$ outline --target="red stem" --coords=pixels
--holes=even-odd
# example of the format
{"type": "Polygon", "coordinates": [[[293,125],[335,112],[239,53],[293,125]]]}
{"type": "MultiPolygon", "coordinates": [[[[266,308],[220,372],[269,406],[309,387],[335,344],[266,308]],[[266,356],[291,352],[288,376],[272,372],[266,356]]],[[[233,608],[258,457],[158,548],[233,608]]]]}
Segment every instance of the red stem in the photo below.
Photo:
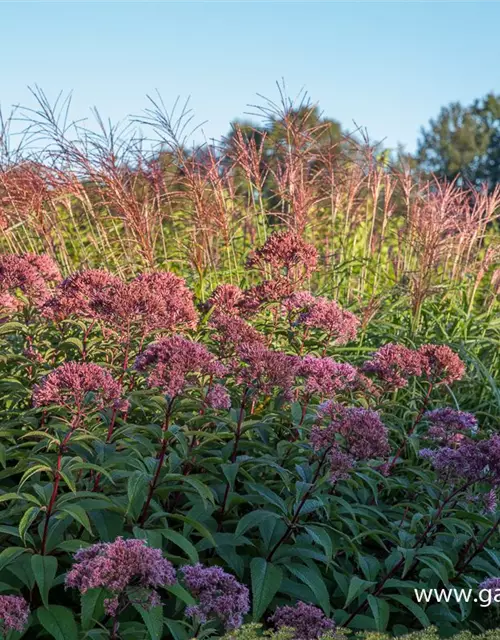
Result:
{"type": "Polygon", "coordinates": [[[168,432],[170,418],[172,411],[172,407],[174,399],[171,399],[168,405],[164,422],[162,428],[163,438],[162,436],[161,445],[156,470],[152,480],[151,480],[147,497],[145,502],[139,519],[139,523],[141,527],[144,525],[149,507],[155,490],[157,486],[159,478],[166,454],[166,449],[169,441],[168,432]]]}
{"type": "Polygon", "coordinates": [[[54,481],[52,493],[47,507],[41,545],[41,555],[45,555],[46,545],[48,534],[49,523],[57,497],[61,476],[60,470],[61,472],[62,457],[65,449],[72,435],[77,428],[81,418],[80,409],[79,409],[73,420],[70,429],[60,444],[54,477],[54,481]]]}

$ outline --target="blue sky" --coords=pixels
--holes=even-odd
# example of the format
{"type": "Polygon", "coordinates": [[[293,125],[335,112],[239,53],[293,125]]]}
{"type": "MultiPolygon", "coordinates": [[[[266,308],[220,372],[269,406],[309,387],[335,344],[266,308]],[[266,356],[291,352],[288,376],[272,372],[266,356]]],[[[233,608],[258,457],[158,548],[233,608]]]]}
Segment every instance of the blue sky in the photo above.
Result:
{"type": "Polygon", "coordinates": [[[85,2],[0,2],[0,60],[0,103],[5,111],[14,103],[33,104],[26,86],[38,83],[52,99],[61,91],[73,90],[73,117],[85,117],[95,104],[103,115],[115,121],[144,110],[147,94],[159,90],[167,106],[173,104],[177,96],[190,97],[198,122],[209,120],[203,127],[206,138],[219,137],[227,132],[229,122],[249,110],[247,104],[257,102],[256,92],[276,99],[275,81],[284,78],[291,95],[305,87],[313,100],[318,102],[326,115],[336,118],[347,128],[353,128],[353,121],[367,128],[371,138],[394,147],[399,141],[413,151],[421,125],[437,114],[441,106],[457,99],[466,103],[491,91],[500,92],[500,2],[287,2],[283,0],[275,2],[85,2]]]}

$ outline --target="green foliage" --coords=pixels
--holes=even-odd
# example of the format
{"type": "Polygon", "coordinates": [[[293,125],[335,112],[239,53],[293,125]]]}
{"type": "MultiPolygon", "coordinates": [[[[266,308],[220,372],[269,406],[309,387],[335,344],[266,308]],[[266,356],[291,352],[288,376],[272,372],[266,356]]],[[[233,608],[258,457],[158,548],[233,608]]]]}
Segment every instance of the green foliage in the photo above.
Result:
{"type": "Polygon", "coordinates": [[[489,94],[482,99],[475,101],[472,105],[465,107],[458,103],[454,103],[442,109],[436,119],[430,121],[428,129],[422,129],[422,137],[419,142],[417,156],[423,168],[449,180],[457,178],[477,185],[485,184],[492,188],[500,182],[500,154],[499,150],[500,132],[500,95],[489,94]]]}

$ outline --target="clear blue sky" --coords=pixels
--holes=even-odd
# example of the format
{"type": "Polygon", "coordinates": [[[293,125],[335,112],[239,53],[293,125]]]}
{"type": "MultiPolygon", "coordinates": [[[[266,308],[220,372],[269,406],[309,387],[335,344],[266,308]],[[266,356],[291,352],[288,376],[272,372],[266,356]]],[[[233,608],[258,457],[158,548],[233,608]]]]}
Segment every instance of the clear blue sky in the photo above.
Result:
{"type": "Polygon", "coordinates": [[[385,139],[388,147],[401,142],[413,151],[420,127],[444,105],[456,99],[466,103],[492,90],[500,93],[500,3],[496,2],[310,2],[282,2],[174,2],[170,3],[122,2],[0,2],[0,103],[5,110],[15,103],[33,104],[26,86],[38,83],[51,98],[61,90],[73,90],[73,117],[84,117],[95,104],[103,115],[118,120],[130,113],[138,114],[146,105],[145,95],[158,89],[169,106],[177,96],[190,96],[198,121],[209,120],[203,129],[208,139],[226,134],[230,120],[248,111],[247,105],[256,101],[257,92],[276,99],[275,81],[284,77],[291,95],[304,86],[327,115],[336,118],[348,129],[354,120],[367,129],[372,139],[385,139]]]}

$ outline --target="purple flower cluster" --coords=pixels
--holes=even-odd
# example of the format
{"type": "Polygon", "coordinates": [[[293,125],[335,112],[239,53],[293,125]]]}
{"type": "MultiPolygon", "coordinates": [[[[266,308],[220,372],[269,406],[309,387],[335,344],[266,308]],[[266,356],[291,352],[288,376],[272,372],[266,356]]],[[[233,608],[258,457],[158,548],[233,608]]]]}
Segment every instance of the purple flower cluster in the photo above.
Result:
{"type": "Polygon", "coordinates": [[[298,234],[292,231],[273,233],[267,240],[264,245],[251,254],[247,262],[248,266],[257,268],[263,271],[268,267],[276,275],[281,274],[290,279],[299,281],[310,275],[316,269],[318,260],[318,253],[314,245],[308,243],[298,234]]]}
{"type": "Polygon", "coordinates": [[[22,307],[22,302],[15,295],[19,291],[27,297],[30,301],[37,305],[43,304],[50,296],[49,283],[58,282],[61,277],[57,265],[48,255],[39,255],[27,253],[19,255],[7,254],[0,256],[0,310],[15,311],[22,307]]]}
{"type": "Polygon", "coordinates": [[[78,551],[74,557],[75,563],[66,576],[66,586],[78,589],[83,594],[89,589],[100,587],[108,589],[113,595],[106,603],[107,612],[113,616],[117,614],[120,597],[131,596],[131,591],[127,595],[127,590],[133,588],[149,590],[147,602],[151,605],[159,603],[159,597],[155,589],[160,586],[168,586],[175,583],[176,575],[173,565],[163,557],[161,549],[149,548],[144,540],[134,539],[125,540],[119,536],[113,543],[99,543],[78,551]]]}
{"type": "Polygon", "coordinates": [[[457,480],[465,480],[472,483],[484,479],[495,485],[500,484],[500,436],[494,435],[490,439],[474,442],[465,442],[454,448],[447,446],[442,447],[436,450],[424,449],[420,450],[420,456],[429,460],[437,472],[442,476],[452,481],[457,480]]]}
{"type": "Polygon", "coordinates": [[[125,409],[124,402],[121,398],[122,390],[121,384],[113,378],[111,374],[98,365],[91,363],[85,363],[67,362],[55,369],[41,380],[40,384],[34,386],[33,395],[33,404],[38,407],[55,404],[80,408],[88,398],[88,394],[92,394],[91,403],[97,409],[114,406],[121,409],[125,409]]]}
{"type": "Polygon", "coordinates": [[[206,307],[209,309],[214,309],[214,312],[229,315],[237,315],[241,312],[240,305],[244,298],[244,293],[238,286],[230,284],[223,284],[217,286],[206,303],[206,307]]]}
{"type": "Polygon", "coordinates": [[[447,407],[425,412],[422,418],[428,422],[430,426],[427,433],[427,437],[441,444],[450,445],[458,443],[464,438],[466,433],[475,433],[477,430],[477,419],[472,414],[447,407]]]}
{"type": "Polygon", "coordinates": [[[371,373],[375,375],[390,389],[396,389],[405,387],[408,383],[408,379],[413,376],[417,376],[422,374],[422,363],[418,352],[402,345],[390,343],[385,345],[375,352],[370,360],[363,365],[362,370],[366,373],[371,373]]]}
{"type": "Polygon", "coordinates": [[[218,344],[221,356],[229,357],[234,355],[239,345],[244,344],[257,344],[264,345],[265,341],[265,337],[244,320],[240,317],[221,313],[215,313],[210,322],[210,326],[215,329],[214,341],[218,344]]]}
{"type": "Polygon", "coordinates": [[[284,606],[278,607],[273,615],[269,618],[269,622],[278,630],[284,628],[289,628],[294,630],[294,640],[315,640],[330,631],[334,631],[336,627],[334,620],[327,618],[321,609],[312,605],[299,601],[295,606],[284,606]]]}
{"type": "Polygon", "coordinates": [[[236,629],[243,623],[243,617],[249,610],[250,606],[248,589],[237,581],[235,577],[227,573],[219,566],[206,567],[199,563],[193,566],[186,566],[182,569],[185,585],[192,595],[198,599],[199,603],[186,609],[186,615],[191,616],[196,616],[201,622],[205,622],[211,618],[218,618],[223,624],[227,630],[236,629]]]}
{"type": "Polygon", "coordinates": [[[316,424],[311,431],[310,440],[314,450],[327,450],[333,481],[345,476],[356,460],[364,460],[386,456],[389,451],[388,432],[387,428],[382,422],[378,413],[372,410],[356,407],[345,407],[333,401],[327,401],[318,407],[318,415],[319,419],[328,418],[328,424],[325,428],[316,424]]]}
{"type": "Polygon", "coordinates": [[[106,324],[122,327],[126,322],[140,324],[144,332],[160,329],[166,331],[178,331],[195,328],[198,318],[194,305],[192,293],[187,287],[183,279],[169,272],[154,272],[140,275],[128,283],[104,270],[91,269],[74,273],[62,282],[57,288],[53,296],[46,302],[43,312],[46,317],[55,320],[59,320],[76,315],[100,321],[106,324]]]}
{"type": "Polygon", "coordinates": [[[333,395],[354,386],[358,377],[358,373],[354,366],[344,363],[339,363],[328,357],[317,357],[309,355],[302,358],[297,369],[297,375],[305,380],[304,389],[307,394],[333,395]]]}
{"type": "Polygon", "coordinates": [[[478,585],[478,590],[487,590],[491,592],[493,597],[500,594],[500,577],[492,577],[494,578],[489,578],[485,580],[478,585]]]}
{"type": "Polygon", "coordinates": [[[205,401],[207,405],[211,408],[216,409],[226,409],[226,410],[231,408],[231,399],[229,393],[227,389],[224,385],[218,384],[214,384],[210,389],[207,394],[205,401]]]}
{"type": "Polygon", "coordinates": [[[313,302],[298,316],[297,323],[306,327],[322,330],[334,344],[341,345],[355,339],[360,322],[358,318],[352,313],[341,308],[337,302],[321,297],[315,297],[313,302]]]}
{"type": "Polygon", "coordinates": [[[7,632],[13,630],[22,632],[27,624],[30,611],[29,606],[23,597],[7,595],[0,595],[0,630],[3,632],[7,632]]]}
{"type": "Polygon", "coordinates": [[[136,359],[135,368],[142,372],[149,371],[148,381],[149,387],[157,387],[171,397],[177,396],[187,385],[201,376],[219,377],[225,374],[226,369],[204,346],[180,336],[174,336],[170,338],[163,338],[149,345],[136,359]]]}
{"type": "Polygon", "coordinates": [[[388,390],[401,388],[407,386],[409,378],[413,376],[425,376],[435,385],[451,383],[462,378],[465,371],[465,366],[458,356],[448,346],[427,344],[415,350],[401,345],[389,343],[385,345],[375,352],[370,360],[363,365],[362,370],[366,373],[373,373],[384,383],[388,390]]]}
{"type": "Polygon", "coordinates": [[[284,394],[284,398],[291,399],[297,368],[298,360],[295,356],[291,356],[279,351],[273,351],[258,343],[243,343],[237,351],[243,365],[238,368],[237,382],[248,386],[260,393],[270,396],[275,389],[284,394]]]}

